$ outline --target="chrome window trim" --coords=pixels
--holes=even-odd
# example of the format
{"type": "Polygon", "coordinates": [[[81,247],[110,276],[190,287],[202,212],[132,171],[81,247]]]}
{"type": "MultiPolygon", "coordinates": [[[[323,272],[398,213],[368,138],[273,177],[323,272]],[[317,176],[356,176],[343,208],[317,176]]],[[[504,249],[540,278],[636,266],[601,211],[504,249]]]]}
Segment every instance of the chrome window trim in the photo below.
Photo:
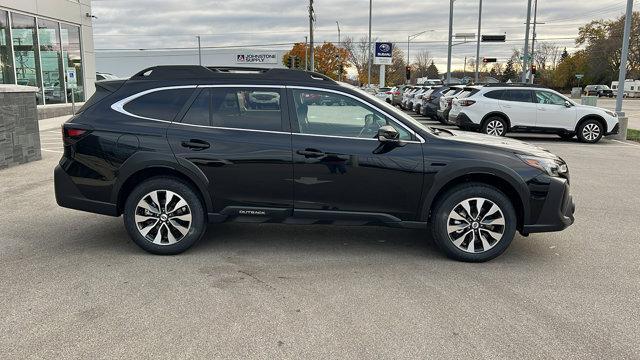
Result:
{"type": "MultiPolygon", "coordinates": [[[[287,89],[300,89],[321,91],[334,93],[352,98],[360,102],[365,105],[370,107],[378,111],[383,114],[389,118],[394,122],[415,136],[419,141],[408,140],[402,142],[409,143],[425,143],[425,140],[418,134],[413,130],[387,113],[387,112],[370,103],[363,100],[356,96],[340,91],[331,89],[314,87],[302,86],[286,86],[287,89]]],[[[343,137],[345,138],[360,139],[364,138],[347,137],[343,137]]],[[[306,135],[314,135],[312,134],[303,134],[306,135]]]]}
{"type": "Polygon", "coordinates": [[[151,118],[138,115],[126,111],[124,107],[127,103],[140,97],[154,92],[174,89],[207,88],[240,87],[257,88],[274,88],[281,89],[290,88],[323,91],[335,93],[352,98],[382,113],[409,132],[417,137],[420,141],[410,140],[402,141],[405,143],[425,143],[425,140],[418,134],[404,124],[398,121],[386,112],[371,104],[355,96],[339,91],[331,89],[313,87],[297,86],[271,85],[231,84],[213,84],[211,85],[186,85],[159,87],[145,90],[131,95],[116,102],[111,105],[111,109],[125,115],[146,120],[193,127],[226,130],[268,133],[297,135],[298,136],[308,136],[347,139],[373,141],[379,141],[374,138],[367,138],[317,134],[309,134],[267,130],[236,128],[189,124],[178,122],[151,118]]]}

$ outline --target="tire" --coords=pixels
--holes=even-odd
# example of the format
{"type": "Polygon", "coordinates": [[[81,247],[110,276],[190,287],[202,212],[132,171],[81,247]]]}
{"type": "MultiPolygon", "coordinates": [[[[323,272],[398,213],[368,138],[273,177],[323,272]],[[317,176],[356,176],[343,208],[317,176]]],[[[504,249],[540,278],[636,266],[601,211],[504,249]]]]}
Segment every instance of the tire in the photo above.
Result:
{"type": "Polygon", "coordinates": [[[514,238],[517,225],[517,217],[513,205],[507,196],[492,186],[480,183],[467,183],[455,187],[446,192],[434,206],[430,221],[433,239],[441,251],[451,259],[468,262],[482,262],[490,260],[502,254],[508,247],[514,238]],[[471,218],[466,216],[465,205],[471,210],[471,218]],[[483,199],[482,204],[477,198],[483,199]],[[463,217],[469,219],[462,221],[463,217]]]}
{"type": "Polygon", "coordinates": [[[508,130],[508,125],[506,121],[502,118],[498,116],[492,116],[485,120],[482,127],[481,131],[485,134],[497,136],[505,136],[508,130]]]}
{"type": "Polygon", "coordinates": [[[203,235],[206,229],[205,211],[202,202],[196,192],[191,186],[176,178],[170,177],[153,177],[141,183],[129,194],[125,203],[123,218],[126,230],[133,241],[144,250],[153,254],[166,255],[174,255],[184,252],[196,243],[203,235]],[[165,210],[167,206],[169,211],[165,210]]]}
{"type": "Polygon", "coordinates": [[[604,133],[604,129],[602,124],[598,120],[590,119],[585,121],[580,124],[577,130],[577,136],[580,141],[586,143],[597,143],[603,137],[604,133]]]}
{"type": "Polygon", "coordinates": [[[421,105],[417,105],[416,108],[415,113],[419,115],[420,115],[421,107],[421,105]]]}

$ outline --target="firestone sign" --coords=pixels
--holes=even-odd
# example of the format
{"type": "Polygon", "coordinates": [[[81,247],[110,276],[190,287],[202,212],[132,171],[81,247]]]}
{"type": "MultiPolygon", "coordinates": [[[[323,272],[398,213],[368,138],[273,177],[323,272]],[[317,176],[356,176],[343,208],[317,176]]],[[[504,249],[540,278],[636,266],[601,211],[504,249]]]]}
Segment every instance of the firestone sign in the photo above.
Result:
{"type": "Polygon", "coordinates": [[[247,63],[254,63],[277,64],[277,55],[274,53],[258,54],[247,53],[243,54],[236,54],[236,63],[242,64],[247,63]]]}

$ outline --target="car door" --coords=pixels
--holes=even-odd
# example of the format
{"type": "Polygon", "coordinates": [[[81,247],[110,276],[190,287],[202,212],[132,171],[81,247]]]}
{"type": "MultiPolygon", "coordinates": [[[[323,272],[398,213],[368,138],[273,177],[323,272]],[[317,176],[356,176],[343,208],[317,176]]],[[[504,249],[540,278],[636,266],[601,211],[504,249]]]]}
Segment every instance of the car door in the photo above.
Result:
{"type": "Polygon", "coordinates": [[[414,133],[387,114],[358,97],[338,90],[290,87],[288,91],[290,102],[293,133],[292,142],[294,165],[294,215],[315,217],[325,215],[332,218],[354,216],[358,218],[369,217],[385,221],[394,219],[413,220],[419,205],[423,176],[423,162],[422,143],[414,133]],[[378,141],[376,137],[378,128],[383,125],[390,125],[397,129],[403,142],[402,146],[388,146],[378,141]],[[337,106],[325,106],[321,104],[307,103],[304,99],[319,95],[332,98],[337,106]],[[387,214],[396,218],[391,218],[383,214],[387,214]]]}
{"type": "Polygon", "coordinates": [[[293,174],[290,130],[284,88],[267,86],[262,87],[254,86],[204,86],[179,121],[172,123],[167,132],[168,139],[177,159],[195,164],[209,180],[209,190],[215,211],[230,215],[247,214],[246,209],[261,208],[256,214],[273,217],[290,215],[293,203],[291,179],[293,174]]]}
{"type": "Polygon", "coordinates": [[[561,129],[573,129],[575,125],[577,113],[576,112],[576,108],[572,106],[567,107],[565,103],[567,100],[560,96],[552,92],[543,90],[535,90],[535,99],[537,103],[537,116],[536,127],[540,128],[561,129]]]}
{"type": "Polygon", "coordinates": [[[533,101],[533,92],[528,89],[508,89],[504,91],[500,104],[500,107],[503,113],[507,115],[510,121],[511,127],[533,127],[536,125],[537,115],[537,105],[533,101]]]}

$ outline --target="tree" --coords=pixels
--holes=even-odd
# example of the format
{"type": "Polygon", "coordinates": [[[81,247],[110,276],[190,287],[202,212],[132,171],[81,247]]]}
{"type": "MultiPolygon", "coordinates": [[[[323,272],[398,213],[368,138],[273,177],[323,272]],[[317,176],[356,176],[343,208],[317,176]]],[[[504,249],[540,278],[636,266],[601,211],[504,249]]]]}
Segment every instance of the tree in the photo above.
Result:
{"type": "Polygon", "coordinates": [[[569,56],[569,54],[566,48],[566,46],[560,56],[560,62],[561,62],[568,58],[569,56]]]}
{"type": "Polygon", "coordinates": [[[541,42],[536,48],[534,54],[534,62],[539,70],[543,70],[550,66],[551,68],[555,68],[559,52],[559,46],[554,43],[541,42]]]}
{"type": "MultiPolygon", "coordinates": [[[[324,43],[314,47],[315,70],[334,79],[338,79],[340,64],[345,69],[349,64],[349,54],[347,50],[343,48],[340,48],[329,42],[324,43]]],[[[304,59],[309,47],[302,43],[295,43],[292,49],[283,55],[283,62],[286,66],[290,57],[297,56],[300,60],[302,69],[304,66],[304,59]]]]}
{"type": "Polygon", "coordinates": [[[514,67],[514,62],[513,58],[512,58],[507,61],[504,71],[503,71],[501,80],[502,82],[506,82],[510,80],[515,81],[517,74],[514,67]]]}
{"type": "Polygon", "coordinates": [[[385,84],[388,86],[392,86],[402,84],[406,82],[405,71],[406,63],[405,63],[403,51],[397,46],[393,46],[392,57],[392,65],[386,67],[385,84]]]}
{"type": "Polygon", "coordinates": [[[412,68],[412,78],[415,73],[415,78],[424,77],[429,66],[429,65],[433,60],[430,54],[427,50],[422,50],[417,54],[415,58],[415,63],[411,64],[412,68]]]}
{"type": "Polygon", "coordinates": [[[426,74],[427,78],[434,79],[438,79],[439,77],[439,71],[433,60],[432,60],[426,71],[426,74]]]}
{"type": "MultiPolygon", "coordinates": [[[[359,42],[353,41],[351,37],[346,37],[346,39],[342,42],[345,49],[348,51],[350,63],[356,68],[358,75],[358,80],[360,84],[366,84],[368,75],[368,64],[369,54],[368,37],[361,37],[359,42]]],[[[379,76],[377,66],[371,66],[371,83],[377,83],[379,76]]],[[[372,45],[375,43],[376,39],[372,39],[372,45]]]]}

